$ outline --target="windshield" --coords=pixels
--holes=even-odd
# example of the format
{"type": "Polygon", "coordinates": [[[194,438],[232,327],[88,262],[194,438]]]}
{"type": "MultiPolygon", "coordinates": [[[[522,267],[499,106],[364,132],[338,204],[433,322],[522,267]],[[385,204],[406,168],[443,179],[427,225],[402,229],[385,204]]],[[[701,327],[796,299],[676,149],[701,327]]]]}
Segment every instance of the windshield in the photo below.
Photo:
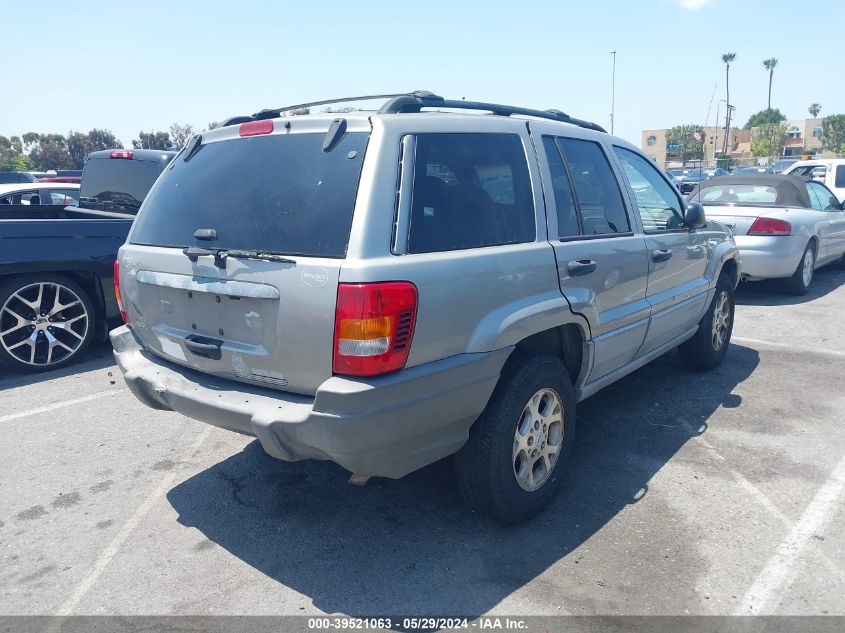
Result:
{"type": "Polygon", "coordinates": [[[195,246],[230,249],[255,250],[283,254],[341,258],[346,254],[355,200],[368,133],[347,133],[331,151],[322,151],[323,133],[276,135],[245,138],[210,143],[201,147],[188,162],[179,156],[150,194],[138,216],[130,237],[131,243],[173,247],[195,246]],[[198,241],[192,237],[197,229],[213,229],[218,239],[198,241]]]}
{"type": "Polygon", "coordinates": [[[137,210],[164,167],[158,162],[139,160],[103,158],[90,158],[86,164],[79,194],[82,207],[109,210],[117,207],[122,209],[137,210]]]}
{"type": "Polygon", "coordinates": [[[759,185],[738,185],[718,185],[705,187],[700,190],[700,201],[709,204],[772,205],[776,202],[777,192],[774,187],[759,185]]]}

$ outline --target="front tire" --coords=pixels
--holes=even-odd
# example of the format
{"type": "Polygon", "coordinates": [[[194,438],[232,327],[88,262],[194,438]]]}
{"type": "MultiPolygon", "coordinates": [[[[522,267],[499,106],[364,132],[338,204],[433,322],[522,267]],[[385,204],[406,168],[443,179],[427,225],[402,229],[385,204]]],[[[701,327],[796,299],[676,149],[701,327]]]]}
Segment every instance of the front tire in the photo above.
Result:
{"type": "Polygon", "coordinates": [[[71,280],[59,275],[27,275],[12,278],[0,285],[0,365],[16,372],[31,373],[55,369],[73,362],[80,357],[90,344],[95,331],[95,310],[90,298],[83,288],[71,280]]]}
{"type": "Polygon", "coordinates": [[[468,442],[454,457],[457,482],[463,497],[473,509],[504,523],[517,524],[527,521],[543,509],[559,491],[563,473],[573,445],[575,428],[575,398],[573,386],[563,363],[556,357],[541,355],[523,355],[516,351],[506,365],[495,390],[483,413],[471,428],[468,442]]]}
{"type": "Polygon", "coordinates": [[[693,370],[702,371],[713,369],[721,363],[729,346],[734,321],[735,303],[733,282],[727,275],[721,274],[717,283],[715,295],[700,322],[696,334],[678,347],[679,354],[686,364],[693,370]]]}
{"type": "Polygon", "coordinates": [[[782,283],[784,291],[790,294],[800,296],[807,294],[813,277],[815,265],[815,250],[811,241],[807,246],[801,259],[795,271],[791,277],[784,279],[782,283]]]}

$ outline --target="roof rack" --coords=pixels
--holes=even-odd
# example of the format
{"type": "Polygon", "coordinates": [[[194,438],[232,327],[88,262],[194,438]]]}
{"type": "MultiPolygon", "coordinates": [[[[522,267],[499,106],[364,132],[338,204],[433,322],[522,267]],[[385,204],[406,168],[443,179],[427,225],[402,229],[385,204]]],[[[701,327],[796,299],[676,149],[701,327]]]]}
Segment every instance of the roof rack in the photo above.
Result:
{"type": "Polygon", "coordinates": [[[419,91],[405,93],[349,97],[298,104],[275,109],[266,109],[249,116],[240,116],[232,117],[223,122],[222,126],[234,125],[249,121],[281,117],[281,113],[314,106],[348,102],[381,99],[389,99],[378,111],[379,114],[391,114],[419,112],[424,108],[442,108],[487,111],[500,116],[522,115],[568,123],[580,127],[606,133],[605,129],[597,124],[570,116],[562,111],[554,109],[540,110],[491,103],[459,100],[447,100],[428,91],[419,91]]]}

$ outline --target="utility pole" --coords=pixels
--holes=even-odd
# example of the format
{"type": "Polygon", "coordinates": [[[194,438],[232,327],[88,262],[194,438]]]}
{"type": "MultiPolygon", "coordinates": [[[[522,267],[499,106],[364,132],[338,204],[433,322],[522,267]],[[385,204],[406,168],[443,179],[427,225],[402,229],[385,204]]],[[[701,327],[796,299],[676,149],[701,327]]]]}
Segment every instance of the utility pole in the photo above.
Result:
{"type": "Polygon", "coordinates": [[[724,143],[723,150],[723,156],[726,156],[728,153],[728,145],[730,130],[731,116],[734,109],[735,111],[735,107],[729,104],[726,104],[726,122],[724,143]]]}
{"type": "Polygon", "coordinates": [[[614,49],[611,53],[613,59],[612,64],[612,87],[611,110],[610,118],[611,126],[611,134],[614,134],[615,103],[615,76],[616,56],[616,52],[614,49]]]}

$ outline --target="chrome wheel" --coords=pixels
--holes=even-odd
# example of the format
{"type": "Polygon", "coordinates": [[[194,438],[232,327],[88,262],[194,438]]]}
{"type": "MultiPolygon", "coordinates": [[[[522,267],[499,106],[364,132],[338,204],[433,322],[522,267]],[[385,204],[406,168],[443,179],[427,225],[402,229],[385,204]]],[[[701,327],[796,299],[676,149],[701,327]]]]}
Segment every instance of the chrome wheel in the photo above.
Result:
{"type": "Polygon", "coordinates": [[[90,326],[90,319],[85,304],[77,293],[64,285],[54,282],[40,282],[24,286],[11,293],[0,309],[0,342],[5,352],[21,363],[34,366],[49,366],[63,361],[74,355],[84,343],[90,326]]]}
{"type": "Polygon", "coordinates": [[[517,482],[522,489],[529,492],[535,491],[548,481],[557,461],[561,448],[564,433],[563,406],[560,396],[552,389],[545,388],[537,391],[529,400],[525,406],[516,427],[513,448],[513,469],[517,482]]]}
{"type": "Polygon", "coordinates": [[[809,246],[805,252],[803,260],[802,277],[803,282],[806,288],[810,285],[813,276],[814,268],[814,253],[812,248],[809,246]]]}
{"type": "Polygon", "coordinates": [[[721,350],[726,340],[730,322],[730,299],[727,292],[721,291],[717,299],[713,314],[712,327],[712,340],[713,349],[717,351],[721,350]]]}

